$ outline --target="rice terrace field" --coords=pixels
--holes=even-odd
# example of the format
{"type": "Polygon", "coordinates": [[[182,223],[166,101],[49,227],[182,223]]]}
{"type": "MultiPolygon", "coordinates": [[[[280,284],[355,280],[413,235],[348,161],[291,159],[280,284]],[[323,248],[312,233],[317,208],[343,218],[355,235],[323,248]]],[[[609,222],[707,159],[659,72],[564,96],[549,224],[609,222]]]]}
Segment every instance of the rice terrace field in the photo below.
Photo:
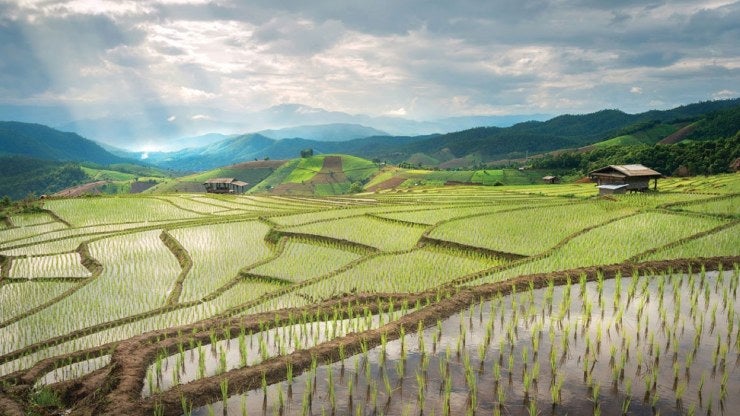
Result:
{"type": "Polygon", "coordinates": [[[596,198],[594,184],[422,187],[334,197],[178,194],[56,199],[45,200],[41,213],[16,215],[0,225],[0,414],[161,415],[498,415],[570,415],[736,414],[740,401],[740,175],[661,180],[658,192],[596,198]]]}

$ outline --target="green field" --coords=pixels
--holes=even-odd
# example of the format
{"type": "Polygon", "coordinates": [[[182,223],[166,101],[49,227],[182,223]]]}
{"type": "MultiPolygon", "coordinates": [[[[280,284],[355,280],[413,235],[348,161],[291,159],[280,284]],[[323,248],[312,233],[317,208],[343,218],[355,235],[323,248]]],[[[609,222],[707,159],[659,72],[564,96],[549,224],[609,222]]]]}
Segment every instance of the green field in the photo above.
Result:
{"type": "MultiPolygon", "coordinates": [[[[61,405],[75,412],[111,413],[111,403],[135,414],[182,414],[181,400],[203,407],[220,397],[201,398],[195,390],[218,391],[225,377],[247,377],[250,371],[276,371],[270,363],[289,356],[301,363],[300,346],[349,341],[347,327],[333,328],[343,319],[366,330],[372,345],[381,345],[378,319],[396,320],[405,314],[433,307],[436,301],[486,289],[491,284],[543,273],[577,273],[590,267],[635,267],[640,273],[663,261],[674,261],[677,271],[688,259],[703,258],[737,274],[740,251],[739,225],[740,175],[670,180],[659,183],[660,192],[597,198],[593,184],[495,186],[413,187],[340,197],[172,194],[47,200],[43,212],[11,216],[0,231],[0,378],[4,386],[31,386],[40,380],[78,379],[104,390],[79,390],[88,400],[61,405]],[[187,379],[160,366],[170,356],[175,369],[186,364],[177,360],[178,351],[198,368],[198,353],[214,357],[202,376],[187,379]],[[239,365],[239,343],[248,338],[256,342],[253,353],[262,356],[239,365]],[[320,323],[322,339],[293,339],[294,331],[305,331],[309,322],[320,323]],[[161,377],[165,373],[180,386],[170,391],[155,388],[159,382],[145,377],[161,377]],[[141,366],[143,373],[132,372],[132,384],[112,382],[127,377],[120,369],[141,366]],[[138,390],[123,394],[120,389],[134,384],[138,390]],[[262,335],[270,327],[280,328],[263,340],[262,335]],[[149,383],[143,399],[141,383],[149,383]],[[290,350],[280,344],[290,338],[290,350]],[[348,304],[329,304],[340,299],[348,304]]],[[[505,170],[459,172],[406,171],[409,180],[474,182],[531,181],[534,174],[505,170]]],[[[281,183],[311,181],[323,167],[323,156],[291,161],[274,171],[281,183]]],[[[359,158],[342,158],[342,170],[350,180],[364,180],[378,168],[359,158]]],[[[20,398],[0,389],[0,414],[8,401],[20,398]]],[[[50,384],[62,396],[70,391],[70,384],[50,384]]],[[[283,364],[281,377],[265,379],[266,386],[285,380],[283,364]]],[[[326,361],[337,363],[344,350],[326,361]]],[[[733,320],[738,313],[734,302],[730,308],[733,320]]],[[[733,363],[738,349],[730,344],[733,363]]],[[[347,357],[360,353],[359,345],[347,357]]]]}

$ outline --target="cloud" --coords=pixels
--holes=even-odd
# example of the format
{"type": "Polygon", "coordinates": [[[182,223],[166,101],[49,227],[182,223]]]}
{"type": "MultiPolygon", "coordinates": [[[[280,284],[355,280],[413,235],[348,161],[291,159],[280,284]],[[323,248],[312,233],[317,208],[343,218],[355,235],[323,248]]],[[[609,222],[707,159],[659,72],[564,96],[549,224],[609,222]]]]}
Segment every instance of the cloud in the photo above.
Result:
{"type": "Polygon", "coordinates": [[[293,1],[181,0],[23,0],[0,2],[0,104],[66,105],[74,117],[111,114],[126,115],[149,122],[179,115],[178,123],[196,121],[186,112],[173,111],[180,106],[198,106],[197,113],[218,122],[218,114],[238,114],[286,103],[299,103],[312,108],[375,115],[392,114],[422,119],[454,115],[481,114],[585,112],[617,107],[629,112],[644,111],[658,104],[667,106],[737,94],[735,85],[740,85],[740,1],[630,0],[616,3],[604,0],[525,0],[430,2],[421,0],[356,2],[340,0],[293,1]],[[163,108],[161,114],[147,114],[150,108],[163,108]]]}
{"type": "Polygon", "coordinates": [[[740,95],[737,91],[726,89],[723,90],[714,92],[712,95],[712,99],[716,100],[727,99],[737,97],[740,95]]]}

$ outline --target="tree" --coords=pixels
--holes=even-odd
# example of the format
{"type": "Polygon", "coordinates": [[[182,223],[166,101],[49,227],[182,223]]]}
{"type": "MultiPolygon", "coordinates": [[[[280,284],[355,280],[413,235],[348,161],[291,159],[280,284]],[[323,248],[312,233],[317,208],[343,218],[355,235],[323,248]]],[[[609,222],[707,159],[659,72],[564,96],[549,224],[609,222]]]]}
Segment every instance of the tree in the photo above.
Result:
{"type": "Polygon", "coordinates": [[[312,157],[314,153],[313,149],[312,148],[308,148],[300,151],[300,154],[301,158],[305,158],[312,157]]]}
{"type": "Polygon", "coordinates": [[[353,182],[350,187],[349,192],[350,193],[358,193],[363,191],[363,187],[362,183],[358,182],[353,182]]]}

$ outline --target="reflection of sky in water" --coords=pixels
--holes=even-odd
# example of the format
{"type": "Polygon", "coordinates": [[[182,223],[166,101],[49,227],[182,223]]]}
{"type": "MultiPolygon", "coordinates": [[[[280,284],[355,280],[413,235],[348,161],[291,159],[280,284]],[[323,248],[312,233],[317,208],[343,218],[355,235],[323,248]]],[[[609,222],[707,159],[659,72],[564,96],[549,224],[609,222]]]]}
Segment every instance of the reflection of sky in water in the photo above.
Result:
{"type": "MultiPolygon", "coordinates": [[[[331,322],[309,322],[304,325],[298,324],[268,330],[244,335],[247,364],[254,365],[262,362],[262,353],[260,347],[260,339],[263,339],[265,352],[270,357],[292,353],[299,344],[301,349],[308,348],[351,332],[358,332],[379,327],[380,319],[377,315],[362,315],[362,310],[358,310],[361,316],[351,319],[338,320],[333,326],[331,322]]],[[[150,378],[155,390],[166,391],[176,384],[187,383],[201,378],[219,374],[221,355],[225,355],[226,371],[243,367],[239,338],[218,341],[215,345],[203,343],[200,353],[198,348],[192,348],[188,345],[184,346],[184,360],[178,375],[179,383],[175,383],[174,370],[180,358],[180,353],[170,356],[163,360],[161,365],[162,373],[158,378],[156,374],[156,363],[149,366],[145,380],[142,395],[147,398],[150,394],[150,378]],[[204,359],[203,375],[199,375],[199,363],[201,353],[204,359]]],[[[394,313],[396,319],[406,313],[396,309],[394,313]]],[[[390,319],[388,314],[384,312],[382,322],[387,323],[390,319]]],[[[215,334],[221,340],[224,335],[216,330],[215,334]]]]}
{"type": "MultiPolygon", "coordinates": [[[[528,359],[527,372],[531,375],[534,367],[532,333],[535,327],[541,328],[537,360],[540,366],[538,382],[530,387],[529,397],[543,414],[592,414],[594,405],[591,391],[584,381],[587,337],[590,341],[589,366],[593,365],[592,379],[600,386],[598,401],[603,415],[620,414],[624,402],[629,398],[629,414],[652,415],[652,403],[663,414],[687,413],[692,406],[698,414],[706,414],[711,400],[712,414],[726,414],[739,406],[740,373],[736,368],[739,320],[735,320],[728,336],[728,313],[738,318],[737,295],[731,291],[739,277],[725,271],[722,284],[718,284],[718,273],[707,273],[705,287],[709,289],[707,304],[704,288],[699,293],[693,318],[691,314],[691,293],[688,276],[680,275],[665,280],[663,302],[666,328],[673,332],[674,315],[678,317],[676,322],[678,382],[674,388],[674,343],[670,342],[662,326],[658,294],[658,277],[639,278],[634,299],[627,300],[632,277],[622,278],[619,300],[614,296],[617,283],[614,279],[604,280],[601,309],[596,282],[588,282],[582,299],[577,280],[571,285],[570,306],[559,323],[558,315],[565,291],[563,287],[554,288],[551,311],[545,301],[547,288],[478,304],[423,330],[428,360],[426,371],[422,369],[417,331],[408,331],[404,343],[407,352],[404,376],[399,378],[398,368],[401,356],[401,340],[389,342],[383,360],[381,346],[345,360],[344,369],[340,363],[319,367],[315,373],[316,387],[311,406],[313,414],[331,413],[327,373],[332,370],[337,414],[354,414],[359,405],[367,415],[373,413],[372,396],[376,390],[377,411],[386,414],[419,414],[417,374],[426,383],[424,413],[444,414],[445,378],[441,374],[449,349],[449,372],[451,379],[449,399],[451,414],[464,414],[471,401],[464,362],[467,354],[477,390],[477,413],[492,414],[498,402],[496,381],[493,372],[495,363],[501,362],[499,387],[506,395],[502,414],[527,414],[523,381],[525,348],[528,359]],[[555,346],[558,377],[562,377],[562,404],[553,410],[550,389],[553,377],[550,367],[550,352],[555,346]],[[713,356],[719,340],[727,349],[728,394],[721,403],[719,399],[723,370],[720,360],[714,369],[713,356]],[[629,356],[625,361],[623,378],[614,383],[609,351],[614,345],[615,359],[619,364],[628,344],[629,356]],[[688,372],[685,368],[699,323],[702,317],[704,322],[698,349],[688,372]],[[649,379],[654,366],[657,372],[657,397],[652,392],[645,403],[645,379],[649,379]],[[650,333],[658,349],[659,363],[655,367],[655,357],[650,354],[650,333]],[[590,323],[583,315],[585,299],[593,304],[590,323]],[[493,316],[493,328],[490,344],[484,348],[487,327],[493,316]],[[676,387],[686,388],[680,405],[676,401],[676,387]],[[711,329],[711,311],[717,306],[716,326],[711,329]],[[507,340],[506,333],[515,329],[517,334],[512,344],[507,340]],[[512,298],[517,306],[517,322],[512,321],[512,298]],[[705,380],[700,401],[698,391],[702,374],[705,380]],[[353,392],[351,410],[348,390],[351,379],[353,392]],[[602,333],[600,348],[596,339],[599,326],[602,333]],[[674,293],[680,296],[680,308],[676,308],[674,293]],[[637,312],[642,303],[644,310],[638,323],[637,312]],[[479,347],[487,353],[481,364],[479,347]],[[566,353],[563,333],[569,333],[566,353]],[[554,332],[553,343],[549,341],[551,324],[554,332]],[[514,364],[511,372],[508,365],[510,354],[514,364]],[[642,365],[638,372],[638,355],[642,355],[642,365]],[[461,328],[465,334],[464,348],[460,336],[461,328]],[[726,289],[728,294],[726,305],[722,298],[726,289]],[[390,385],[390,394],[386,390],[385,377],[390,385]],[[622,310],[621,325],[616,319],[622,310]],[[365,370],[368,362],[370,370],[369,376],[365,370]],[[631,383],[631,395],[626,394],[631,383]]],[[[287,382],[269,386],[266,399],[261,390],[231,397],[228,402],[228,414],[241,414],[243,405],[250,414],[273,414],[278,411],[280,390],[285,401],[285,414],[302,414],[306,382],[314,383],[311,371],[294,378],[289,399],[287,382]]],[[[213,403],[212,410],[218,414],[223,412],[223,403],[213,403]]],[[[208,415],[208,405],[193,411],[199,415],[208,415]]],[[[693,284],[698,288],[703,278],[694,274],[693,284]]]]}

